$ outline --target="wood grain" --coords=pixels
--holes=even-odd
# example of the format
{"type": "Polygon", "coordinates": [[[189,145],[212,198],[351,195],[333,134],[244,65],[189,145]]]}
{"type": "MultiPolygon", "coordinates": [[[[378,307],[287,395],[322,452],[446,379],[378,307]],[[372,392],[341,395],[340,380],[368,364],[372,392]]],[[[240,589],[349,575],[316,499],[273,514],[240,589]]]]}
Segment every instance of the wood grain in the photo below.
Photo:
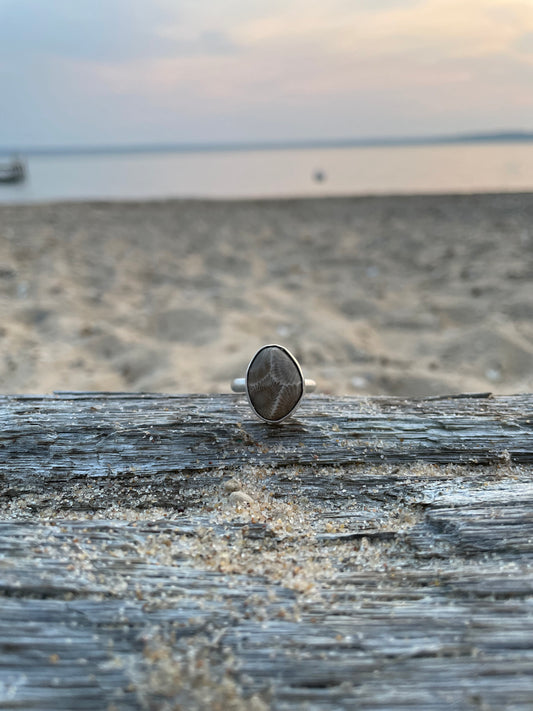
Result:
{"type": "Polygon", "coordinates": [[[168,396],[121,393],[66,393],[47,396],[5,396],[0,403],[0,709],[344,709],[533,709],[533,396],[472,396],[419,400],[307,396],[295,419],[277,428],[253,420],[242,398],[231,396],[168,396]]]}

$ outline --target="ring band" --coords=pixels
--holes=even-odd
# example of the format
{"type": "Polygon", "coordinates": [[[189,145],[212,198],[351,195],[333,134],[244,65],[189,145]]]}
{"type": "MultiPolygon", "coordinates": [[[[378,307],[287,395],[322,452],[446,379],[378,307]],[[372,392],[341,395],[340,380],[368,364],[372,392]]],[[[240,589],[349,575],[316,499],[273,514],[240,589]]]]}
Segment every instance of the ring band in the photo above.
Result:
{"type": "Polygon", "coordinates": [[[245,378],[237,378],[232,381],[231,387],[234,392],[245,392],[252,409],[259,418],[270,424],[278,424],[294,413],[301,401],[306,390],[309,392],[315,390],[316,384],[313,380],[304,378],[301,368],[296,358],[285,347],[275,344],[269,344],[259,349],[252,358],[248,366],[245,378]]]}

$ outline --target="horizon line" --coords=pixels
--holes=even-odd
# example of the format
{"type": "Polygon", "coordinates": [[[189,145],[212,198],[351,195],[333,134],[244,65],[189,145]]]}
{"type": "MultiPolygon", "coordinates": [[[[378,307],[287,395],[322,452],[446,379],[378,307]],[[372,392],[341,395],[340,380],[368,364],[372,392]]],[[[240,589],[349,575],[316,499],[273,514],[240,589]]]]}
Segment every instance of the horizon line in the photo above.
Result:
{"type": "Polygon", "coordinates": [[[282,140],[233,142],[147,143],[50,146],[0,147],[0,155],[69,155],[110,154],[174,152],[192,153],[197,152],[249,151],[260,150],[290,150],[318,148],[379,147],[393,147],[467,143],[528,142],[533,141],[533,131],[521,130],[501,130],[503,131],[470,132],[451,134],[440,134],[425,136],[400,136],[357,138],[282,140]]]}

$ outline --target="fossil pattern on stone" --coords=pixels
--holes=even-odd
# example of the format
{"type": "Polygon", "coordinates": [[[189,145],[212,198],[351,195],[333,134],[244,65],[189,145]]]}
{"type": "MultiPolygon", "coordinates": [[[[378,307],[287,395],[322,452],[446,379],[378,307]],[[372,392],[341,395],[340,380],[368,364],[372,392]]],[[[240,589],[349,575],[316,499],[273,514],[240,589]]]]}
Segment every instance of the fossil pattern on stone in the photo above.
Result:
{"type": "Polygon", "coordinates": [[[247,389],[250,402],[253,408],[260,417],[270,422],[279,422],[288,416],[296,407],[302,398],[304,386],[304,382],[301,371],[297,363],[290,353],[285,349],[275,345],[270,345],[259,350],[250,363],[247,373],[247,389]]]}

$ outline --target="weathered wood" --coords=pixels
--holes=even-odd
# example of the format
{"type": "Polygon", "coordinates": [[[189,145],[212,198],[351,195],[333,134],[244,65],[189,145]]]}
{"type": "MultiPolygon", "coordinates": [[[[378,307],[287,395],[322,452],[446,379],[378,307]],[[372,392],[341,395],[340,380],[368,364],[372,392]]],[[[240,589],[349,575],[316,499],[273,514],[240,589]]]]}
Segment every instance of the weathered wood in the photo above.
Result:
{"type": "Polygon", "coordinates": [[[170,396],[80,393],[38,397],[0,397],[0,708],[5,709],[313,709],[533,709],[533,396],[473,397],[420,400],[308,397],[294,422],[276,428],[252,420],[245,405],[234,396],[170,396]]]}
{"type": "MultiPolygon", "coordinates": [[[[65,490],[64,482],[87,478],[105,484],[119,482],[119,494],[125,488],[157,484],[151,504],[189,488],[189,473],[241,466],[333,465],[423,461],[438,463],[488,463],[506,460],[521,463],[532,463],[533,397],[529,395],[492,398],[485,395],[454,398],[407,400],[391,398],[341,398],[310,396],[304,401],[296,419],[276,428],[254,420],[241,396],[162,396],[158,395],[67,393],[46,397],[14,396],[0,398],[0,486],[9,490],[65,490]]],[[[206,483],[198,475],[193,483],[206,483]]]]}

